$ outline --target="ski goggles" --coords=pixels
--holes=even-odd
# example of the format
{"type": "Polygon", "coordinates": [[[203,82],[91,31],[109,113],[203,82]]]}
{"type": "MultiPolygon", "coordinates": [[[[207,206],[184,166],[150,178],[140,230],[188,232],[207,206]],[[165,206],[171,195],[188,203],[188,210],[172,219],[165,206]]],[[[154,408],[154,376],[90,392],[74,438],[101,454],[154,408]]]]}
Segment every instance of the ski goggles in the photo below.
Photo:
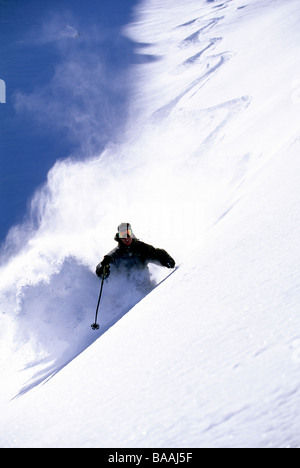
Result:
{"type": "Polygon", "coordinates": [[[120,239],[121,238],[125,238],[132,237],[132,230],[130,229],[126,229],[128,230],[123,230],[119,231],[118,235],[120,239]]]}

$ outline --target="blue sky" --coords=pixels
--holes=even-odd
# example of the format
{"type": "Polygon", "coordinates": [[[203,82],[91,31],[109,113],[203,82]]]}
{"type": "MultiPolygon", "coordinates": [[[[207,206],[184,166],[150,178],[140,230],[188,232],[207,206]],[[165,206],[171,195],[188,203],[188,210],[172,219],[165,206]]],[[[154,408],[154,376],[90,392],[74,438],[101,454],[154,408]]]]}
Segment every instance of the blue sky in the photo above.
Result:
{"type": "Polygon", "coordinates": [[[23,221],[35,189],[46,181],[47,173],[56,161],[71,156],[82,159],[101,151],[107,142],[116,139],[126,121],[127,104],[130,90],[126,72],[136,60],[133,43],[121,33],[122,27],[132,19],[133,9],[138,0],[55,0],[48,1],[28,0],[0,0],[0,78],[6,83],[6,103],[0,104],[0,243],[4,240],[10,227],[23,221]]]}

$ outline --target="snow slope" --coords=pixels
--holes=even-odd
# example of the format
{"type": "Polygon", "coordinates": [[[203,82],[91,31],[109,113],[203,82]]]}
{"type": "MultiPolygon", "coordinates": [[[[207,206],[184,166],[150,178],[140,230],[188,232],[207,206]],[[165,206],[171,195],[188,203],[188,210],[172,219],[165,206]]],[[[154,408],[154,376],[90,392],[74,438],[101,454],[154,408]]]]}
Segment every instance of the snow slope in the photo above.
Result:
{"type": "MultiPolygon", "coordinates": [[[[1,391],[0,447],[299,447],[300,354],[298,266],[299,262],[300,136],[299,121],[300,58],[299,6],[296,0],[207,1],[147,0],[136,8],[136,20],[123,32],[137,43],[138,62],[132,69],[132,104],[126,132],[120,145],[112,145],[100,156],[84,162],[68,160],[52,167],[47,183],[32,202],[32,211],[41,220],[38,227],[28,224],[14,228],[2,252],[7,261],[1,268],[1,370],[5,376],[1,391]],[[181,267],[142,300],[137,291],[129,291],[123,281],[107,283],[100,335],[90,330],[100,285],[93,272],[96,263],[111,247],[117,223],[129,219],[137,236],[168,250],[181,267]]],[[[152,267],[152,275],[158,282],[168,272],[152,267]]]]}

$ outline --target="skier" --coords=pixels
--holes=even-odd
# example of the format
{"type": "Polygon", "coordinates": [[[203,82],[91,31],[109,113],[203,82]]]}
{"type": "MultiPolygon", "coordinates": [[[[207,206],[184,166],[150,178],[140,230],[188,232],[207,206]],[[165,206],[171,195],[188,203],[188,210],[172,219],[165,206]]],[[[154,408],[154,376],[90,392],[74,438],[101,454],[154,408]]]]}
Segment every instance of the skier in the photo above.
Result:
{"type": "Polygon", "coordinates": [[[110,265],[114,265],[118,269],[124,268],[126,270],[138,269],[141,273],[146,271],[150,281],[150,276],[148,268],[148,262],[157,263],[168,268],[175,268],[175,261],[165,250],[156,248],[137,239],[132,231],[131,225],[128,223],[121,223],[118,227],[118,231],[114,238],[117,243],[118,241],[118,246],[109,253],[105,255],[101,263],[98,264],[96,268],[96,273],[98,277],[102,277],[104,272],[104,277],[108,278],[110,271],[110,265]]]}

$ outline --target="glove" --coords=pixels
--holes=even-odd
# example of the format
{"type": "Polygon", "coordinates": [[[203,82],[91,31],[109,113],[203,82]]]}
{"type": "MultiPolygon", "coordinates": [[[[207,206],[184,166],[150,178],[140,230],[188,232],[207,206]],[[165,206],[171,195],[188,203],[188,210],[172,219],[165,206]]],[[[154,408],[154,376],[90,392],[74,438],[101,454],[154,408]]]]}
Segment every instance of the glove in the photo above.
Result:
{"type": "Polygon", "coordinates": [[[175,266],[175,262],[173,258],[167,254],[166,254],[162,260],[162,265],[168,268],[174,268],[175,266]]]}
{"type": "Polygon", "coordinates": [[[105,279],[107,279],[109,277],[110,273],[110,265],[102,265],[101,263],[97,265],[96,270],[96,274],[100,279],[103,275],[103,272],[104,274],[104,280],[105,279]],[[104,272],[104,268],[105,270],[105,274],[104,272]]]}
{"type": "Polygon", "coordinates": [[[157,258],[160,262],[162,266],[169,268],[174,268],[175,266],[175,262],[174,260],[165,250],[161,249],[156,249],[156,252],[160,255],[157,255],[157,258]]]}
{"type": "Polygon", "coordinates": [[[175,266],[175,261],[173,259],[169,259],[166,263],[166,267],[169,268],[174,268],[175,266]]]}

